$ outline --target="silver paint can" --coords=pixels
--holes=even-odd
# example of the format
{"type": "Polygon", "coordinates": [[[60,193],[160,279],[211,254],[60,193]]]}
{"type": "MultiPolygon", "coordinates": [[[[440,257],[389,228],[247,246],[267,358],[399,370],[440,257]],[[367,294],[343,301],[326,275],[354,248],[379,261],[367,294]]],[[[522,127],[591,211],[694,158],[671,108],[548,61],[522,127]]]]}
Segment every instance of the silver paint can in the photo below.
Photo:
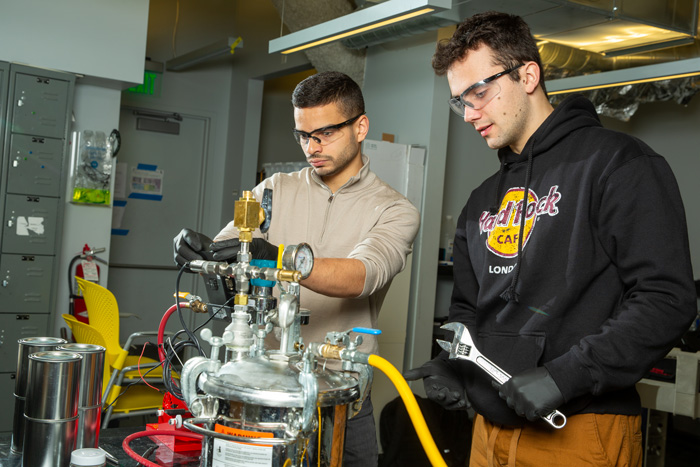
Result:
{"type": "Polygon", "coordinates": [[[57,350],[77,353],[83,356],[81,367],[79,381],[78,418],[78,428],[75,449],[88,448],[98,448],[101,413],[101,406],[105,352],[105,348],[99,345],[76,343],[70,343],[59,346],[57,350]]]}
{"type": "Polygon", "coordinates": [[[84,356],[74,352],[60,351],[45,351],[33,353],[29,357],[25,411],[24,445],[22,467],[67,467],[70,461],[70,457],[75,445],[78,423],[78,407],[81,364],[84,356]]]}
{"type": "Polygon", "coordinates": [[[57,351],[45,351],[31,354],[29,357],[27,390],[25,406],[25,416],[42,420],[57,420],[77,417],[79,390],[79,381],[82,357],[81,355],[73,352],[57,351]]]}
{"type": "Polygon", "coordinates": [[[77,432],[78,416],[69,419],[57,420],[40,420],[25,416],[25,450],[22,456],[22,467],[68,467],[75,442],[77,432]]]}
{"type": "Polygon", "coordinates": [[[14,396],[15,398],[15,404],[11,445],[12,452],[20,454],[23,450],[24,426],[24,411],[26,395],[28,366],[29,361],[28,357],[33,353],[50,350],[54,350],[57,346],[67,343],[66,339],[51,337],[32,337],[28,338],[23,338],[18,340],[18,353],[14,396]]]}

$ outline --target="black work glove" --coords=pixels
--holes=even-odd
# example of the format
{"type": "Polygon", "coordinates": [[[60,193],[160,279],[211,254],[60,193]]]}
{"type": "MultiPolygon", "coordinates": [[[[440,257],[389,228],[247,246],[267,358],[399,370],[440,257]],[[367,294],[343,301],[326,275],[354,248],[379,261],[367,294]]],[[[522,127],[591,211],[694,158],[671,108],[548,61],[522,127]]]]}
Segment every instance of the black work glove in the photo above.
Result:
{"type": "Polygon", "coordinates": [[[449,410],[464,410],[470,407],[460,375],[450,362],[441,357],[437,357],[424,364],[420,367],[408,370],[403,375],[406,380],[411,381],[422,378],[426,394],[429,399],[439,404],[449,410]]]}
{"type": "MultiPolygon", "coordinates": [[[[240,247],[240,242],[238,238],[234,238],[211,243],[210,248],[213,253],[213,259],[217,261],[227,261],[231,262],[236,260],[240,247]]],[[[277,261],[278,253],[278,247],[268,242],[262,238],[253,238],[249,248],[253,259],[270,260],[277,261]]]]}
{"type": "Polygon", "coordinates": [[[493,387],[499,391],[500,397],[506,401],[508,406],[514,410],[519,415],[525,417],[530,421],[535,421],[542,417],[547,415],[559,407],[565,402],[563,396],[556,383],[552,378],[546,368],[538,367],[520,373],[501,385],[494,381],[492,383],[493,387]]]}
{"type": "Polygon", "coordinates": [[[190,229],[184,228],[173,240],[173,244],[174,260],[177,265],[181,267],[187,262],[195,260],[213,260],[211,252],[207,251],[212,240],[205,235],[194,231],[190,229]]]}

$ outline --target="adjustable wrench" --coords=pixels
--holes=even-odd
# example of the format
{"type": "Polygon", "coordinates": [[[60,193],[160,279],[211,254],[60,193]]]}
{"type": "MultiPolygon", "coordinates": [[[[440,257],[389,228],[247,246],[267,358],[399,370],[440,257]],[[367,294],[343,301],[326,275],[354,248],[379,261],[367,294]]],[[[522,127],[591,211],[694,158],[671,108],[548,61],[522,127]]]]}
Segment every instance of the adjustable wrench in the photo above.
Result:
{"type": "MultiPolygon", "coordinates": [[[[500,384],[503,384],[511,378],[511,376],[484,356],[479,351],[474,344],[466,326],[461,323],[455,322],[451,322],[440,327],[454,332],[454,337],[452,343],[439,339],[437,341],[441,348],[451,353],[449,358],[453,359],[455,358],[467,360],[473,362],[500,384]]],[[[541,418],[555,428],[559,429],[565,426],[567,417],[556,409],[547,415],[541,418]]]]}

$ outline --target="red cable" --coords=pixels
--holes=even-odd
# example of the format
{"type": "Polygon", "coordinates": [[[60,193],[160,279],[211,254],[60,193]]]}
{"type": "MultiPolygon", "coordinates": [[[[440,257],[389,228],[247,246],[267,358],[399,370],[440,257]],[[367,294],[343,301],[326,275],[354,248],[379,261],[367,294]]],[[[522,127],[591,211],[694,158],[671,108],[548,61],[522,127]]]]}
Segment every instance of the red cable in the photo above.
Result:
{"type": "MultiPolygon", "coordinates": [[[[165,362],[165,353],[163,349],[164,342],[164,334],[166,325],[169,318],[177,309],[177,305],[172,305],[165,313],[162,318],[159,325],[158,332],[157,340],[158,354],[161,362],[165,362]]],[[[181,307],[189,308],[189,302],[180,302],[179,305],[181,307]]]]}
{"type": "Polygon", "coordinates": [[[161,392],[159,389],[153,386],[146,381],[142,373],[141,374],[141,370],[140,366],[146,346],[151,343],[150,342],[146,342],[143,346],[142,351],[139,357],[137,364],[137,369],[141,380],[149,387],[159,392],[161,392]]]}
{"type": "Polygon", "coordinates": [[[151,430],[149,431],[143,431],[134,433],[126,437],[123,442],[122,445],[123,450],[133,459],[147,467],[160,467],[159,465],[148,460],[137,454],[134,450],[130,448],[129,444],[132,440],[147,436],[158,436],[167,435],[198,439],[202,440],[202,435],[196,433],[174,430],[151,430]]]}

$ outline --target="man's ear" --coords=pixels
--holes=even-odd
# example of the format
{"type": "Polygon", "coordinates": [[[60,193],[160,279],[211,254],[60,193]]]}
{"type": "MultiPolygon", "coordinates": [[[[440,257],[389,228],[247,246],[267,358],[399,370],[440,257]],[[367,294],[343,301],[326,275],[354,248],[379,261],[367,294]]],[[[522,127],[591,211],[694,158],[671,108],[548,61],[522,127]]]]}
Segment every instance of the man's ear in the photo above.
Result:
{"type": "Polygon", "coordinates": [[[367,115],[363,115],[358,118],[357,125],[356,137],[358,142],[362,142],[366,137],[368,133],[369,129],[369,121],[367,115]]]}
{"type": "Polygon", "coordinates": [[[520,74],[521,79],[525,85],[525,89],[528,94],[532,94],[538,86],[540,81],[541,71],[539,67],[536,62],[526,62],[520,74]]]}

